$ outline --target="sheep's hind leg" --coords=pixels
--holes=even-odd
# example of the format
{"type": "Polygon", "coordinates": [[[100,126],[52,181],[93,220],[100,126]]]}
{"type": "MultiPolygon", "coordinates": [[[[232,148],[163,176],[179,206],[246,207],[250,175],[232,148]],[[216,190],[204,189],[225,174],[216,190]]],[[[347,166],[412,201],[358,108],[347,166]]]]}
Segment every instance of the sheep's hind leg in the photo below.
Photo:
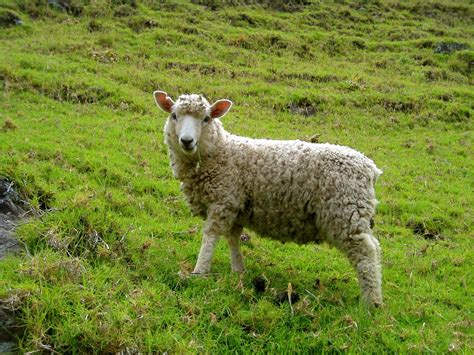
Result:
{"type": "Polygon", "coordinates": [[[378,240],[369,233],[361,233],[350,237],[343,246],[344,251],[357,272],[360,288],[361,286],[362,296],[363,300],[369,305],[377,307],[383,305],[381,282],[382,282],[381,267],[381,254],[378,240]]]}
{"type": "Polygon", "coordinates": [[[230,256],[231,268],[233,272],[241,273],[245,271],[245,268],[242,255],[239,247],[240,237],[242,231],[242,227],[235,227],[228,236],[227,239],[229,245],[230,251],[230,256]]]}

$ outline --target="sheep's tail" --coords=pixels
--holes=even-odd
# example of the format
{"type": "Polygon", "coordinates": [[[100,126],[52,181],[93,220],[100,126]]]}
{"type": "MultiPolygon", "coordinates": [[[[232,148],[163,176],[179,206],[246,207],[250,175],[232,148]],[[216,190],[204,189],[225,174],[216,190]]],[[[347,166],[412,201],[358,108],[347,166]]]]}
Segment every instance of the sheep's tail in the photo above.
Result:
{"type": "Polygon", "coordinates": [[[383,172],[382,170],[378,168],[372,160],[371,161],[371,169],[373,174],[372,177],[372,181],[374,186],[380,176],[383,172]]]}
{"type": "Polygon", "coordinates": [[[381,175],[383,174],[383,171],[375,166],[374,173],[374,181],[376,182],[380,176],[381,175]]]}

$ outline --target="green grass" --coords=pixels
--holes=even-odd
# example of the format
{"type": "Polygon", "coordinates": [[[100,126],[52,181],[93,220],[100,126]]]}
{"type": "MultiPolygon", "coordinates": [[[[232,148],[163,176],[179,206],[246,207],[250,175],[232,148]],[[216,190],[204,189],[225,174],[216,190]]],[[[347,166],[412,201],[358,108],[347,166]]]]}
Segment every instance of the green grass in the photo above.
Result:
{"type": "Polygon", "coordinates": [[[16,309],[17,322],[23,327],[19,351],[100,352],[363,352],[470,352],[474,345],[473,289],[474,171],[472,119],[473,107],[474,6],[468,1],[305,1],[277,2],[242,1],[161,1],[69,1],[69,14],[47,6],[47,1],[1,1],[0,15],[11,10],[23,20],[23,26],[4,26],[0,33],[0,175],[11,179],[33,206],[51,211],[19,227],[16,233],[26,248],[22,255],[10,257],[0,263],[0,296],[5,306],[16,309]],[[169,167],[161,130],[166,116],[155,107],[151,93],[158,88],[174,96],[186,92],[202,93],[211,100],[230,98],[235,104],[223,121],[228,131],[246,136],[282,139],[304,139],[319,133],[319,141],[348,145],[368,154],[384,172],[376,187],[379,203],[375,231],[382,244],[385,308],[370,312],[360,305],[356,276],[345,257],[326,246],[282,244],[254,236],[242,247],[248,271],[242,278],[230,272],[227,246],[222,241],[214,257],[213,274],[205,278],[183,278],[193,267],[199,247],[202,222],[190,215],[169,167]],[[292,306],[274,301],[290,284],[301,298],[292,306]],[[441,43],[460,43],[464,49],[447,54],[437,53],[441,43]],[[268,289],[258,294],[251,283],[258,276],[268,279],[268,289]]]}

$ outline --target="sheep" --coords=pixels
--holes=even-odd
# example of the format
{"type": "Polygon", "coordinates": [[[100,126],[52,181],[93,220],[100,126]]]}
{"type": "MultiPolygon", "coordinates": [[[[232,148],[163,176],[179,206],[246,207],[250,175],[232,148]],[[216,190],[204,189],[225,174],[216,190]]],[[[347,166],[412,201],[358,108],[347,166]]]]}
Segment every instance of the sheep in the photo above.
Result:
{"type": "Polygon", "coordinates": [[[362,154],[348,147],[329,144],[314,144],[297,140],[285,141],[246,138],[230,134],[224,129],[220,120],[231,108],[232,102],[228,100],[219,100],[211,105],[201,94],[180,95],[176,102],[163,91],[154,91],[156,105],[169,114],[164,129],[165,143],[168,147],[171,165],[174,175],[181,183],[181,189],[193,214],[205,219],[201,246],[193,274],[201,275],[210,272],[213,253],[220,236],[226,237],[230,250],[231,271],[242,273],[245,269],[239,246],[240,236],[244,227],[254,231],[260,235],[284,242],[291,241],[301,244],[325,242],[341,250],[348,258],[356,270],[364,302],[370,306],[382,306],[381,248],[378,241],[373,235],[371,229],[376,203],[374,185],[381,172],[373,161],[362,154]]]}

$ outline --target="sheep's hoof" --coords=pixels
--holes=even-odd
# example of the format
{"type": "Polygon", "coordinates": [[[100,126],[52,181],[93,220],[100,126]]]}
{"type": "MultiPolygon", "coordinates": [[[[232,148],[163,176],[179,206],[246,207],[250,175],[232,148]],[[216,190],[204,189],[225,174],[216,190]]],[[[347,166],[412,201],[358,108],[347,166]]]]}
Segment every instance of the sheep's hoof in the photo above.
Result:
{"type": "Polygon", "coordinates": [[[378,309],[383,308],[384,305],[382,301],[367,301],[365,302],[364,302],[369,309],[378,309]]]}
{"type": "Polygon", "coordinates": [[[245,268],[232,268],[232,272],[238,273],[241,274],[245,273],[245,268]]]}
{"type": "Polygon", "coordinates": [[[202,272],[198,272],[194,271],[189,274],[192,276],[198,277],[200,276],[204,276],[208,273],[202,272]]]}
{"type": "Polygon", "coordinates": [[[383,306],[383,302],[375,302],[371,305],[375,308],[382,308],[383,306]]]}

